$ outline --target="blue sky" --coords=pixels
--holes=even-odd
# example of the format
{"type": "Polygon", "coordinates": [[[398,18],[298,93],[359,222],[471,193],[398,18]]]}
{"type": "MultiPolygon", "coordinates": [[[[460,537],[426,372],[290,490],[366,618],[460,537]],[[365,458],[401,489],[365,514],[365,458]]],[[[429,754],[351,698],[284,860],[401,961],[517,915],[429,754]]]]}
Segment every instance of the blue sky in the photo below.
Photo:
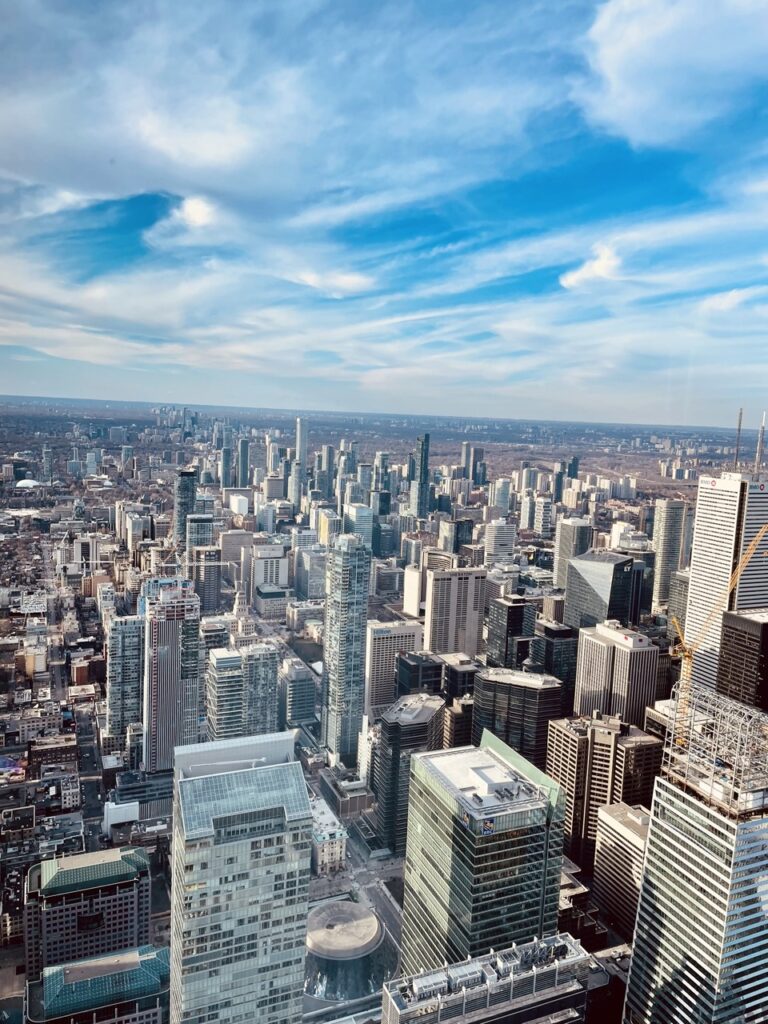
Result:
{"type": "Polygon", "coordinates": [[[768,21],[763,0],[635,0],[527,2],[285,0],[152,2],[26,0],[5,5],[0,57],[0,392],[247,405],[693,424],[734,423],[739,405],[753,424],[768,401],[768,21]]]}

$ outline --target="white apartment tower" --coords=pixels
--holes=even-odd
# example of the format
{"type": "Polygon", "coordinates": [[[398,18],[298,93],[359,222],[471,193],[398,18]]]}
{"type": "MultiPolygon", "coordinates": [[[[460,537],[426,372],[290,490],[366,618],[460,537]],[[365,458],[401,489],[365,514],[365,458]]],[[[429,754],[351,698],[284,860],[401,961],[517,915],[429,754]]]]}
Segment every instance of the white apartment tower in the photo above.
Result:
{"type": "Polygon", "coordinates": [[[485,551],[484,560],[486,565],[490,565],[499,560],[511,560],[514,554],[517,530],[515,524],[499,518],[488,523],[485,530],[485,551]]]}
{"type": "Polygon", "coordinates": [[[463,652],[473,659],[481,648],[485,600],[486,570],[482,568],[455,568],[442,570],[426,570],[426,605],[424,639],[426,648],[434,653],[450,653],[463,652]]]}
{"type": "Polygon", "coordinates": [[[624,722],[642,728],[645,720],[645,710],[655,702],[659,649],[646,636],[624,628],[617,621],[609,620],[594,627],[580,629],[576,674],[574,709],[576,715],[591,716],[594,711],[618,717],[624,722]]]}
{"type": "Polygon", "coordinates": [[[365,686],[365,653],[367,610],[371,560],[370,550],[359,535],[343,534],[337,538],[327,557],[321,728],[322,741],[334,758],[351,767],[356,764],[358,741],[363,719],[365,686]]]}
{"type": "Polygon", "coordinates": [[[206,711],[208,736],[211,740],[260,735],[275,732],[278,726],[278,651],[274,644],[260,641],[236,650],[214,648],[209,652],[206,679],[206,711]]]}
{"type": "Polygon", "coordinates": [[[300,764],[294,761],[292,732],[242,740],[228,740],[176,748],[172,857],[170,1024],[234,1024],[250,1021],[266,1024],[301,1024],[312,831],[312,813],[300,764]]]}
{"type": "Polygon", "coordinates": [[[746,705],[695,686],[687,698],[677,700],[652,805],[624,1017],[626,1024],[738,1024],[765,1021],[768,1004],[768,916],[766,909],[768,870],[768,716],[746,705]]]}
{"type": "Polygon", "coordinates": [[[666,606],[669,598],[669,590],[672,573],[680,569],[688,506],[685,501],[672,499],[657,499],[655,506],[655,514],[653,532],[653,547],[655,552],[654,579],[652,601],[652,608],[655,612],[666,606]]]}
{"type": "Polygon", "coordinates": [[[200,678],[199,645],[200,602],[191,581],[179,577],[146,581],[150,586],[139,601],[144,610],[146,634],[144,658],[143,742],[145,769],[151,773],[173,769],[173,752],[175,746],[195,741],[198,735],[199,685],[200,678]]]}
{"type": "MultiPolygon", "coordinates": [[[[700,479],[697,498],[685,632],[686,643],[697,645],[693,665],[693,679],[699,684],[714,690],[717,678],[723,614],[710,615],[717,604],[723,600],[732,572],[762,525],[768,522],[768,478],[739,473],[725,473],[719,478],[705,476],[700,479]]],[[[741,611],[768,606],[768,573],[764,556],[768,551],[768,537],[765,537],[741,576],[737,586],[721,606],[722,611],[741,611]]]]}
{"type": "Polygon", "coordinates": [[[383,710],[396,700],[395,671],[395,662],[398,653],[402,651],[408,652],[421,650],[423,645],[423,628],[420,622],[402,621],[391,622],[375,620],[368,620],[366,630],[365,677],[365,713],[371,723],[378,718],[383,710]]]}
{"type": "Polygon", "coordinates": [[[573,517],[569,519],[559,519],[556,526],[555,539],[554,568],[554,585],[560,589],[565,589],[567,580],[567,573],[569,560],[589,550],[592,542],[592,524],[589,519],[573,517]]]}

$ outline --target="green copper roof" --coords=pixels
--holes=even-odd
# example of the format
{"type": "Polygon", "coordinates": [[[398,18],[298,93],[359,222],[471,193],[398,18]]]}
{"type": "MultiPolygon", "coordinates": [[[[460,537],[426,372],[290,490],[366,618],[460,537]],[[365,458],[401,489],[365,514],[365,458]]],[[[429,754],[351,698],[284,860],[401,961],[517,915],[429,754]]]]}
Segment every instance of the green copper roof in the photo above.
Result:
{"type": "Polygon", "coordinates": [[[158,994],[168,986],[170,971],[170,952],[168,947],[143,946],[106,956],[73,962],[46,968],[39,983],[30,985],[30,1009],[34,1011],[30,1016],[37,1021],[158,994]]]}
{"type": "Polygon", "coordinates": [[[46,895],[54,895],[83,890],[127,881],[135,877],[139,872],[149,872],[149,862],[143,850],[129,847],[83,854],[43,861],[40,865],[40,892],[46,895]]]}

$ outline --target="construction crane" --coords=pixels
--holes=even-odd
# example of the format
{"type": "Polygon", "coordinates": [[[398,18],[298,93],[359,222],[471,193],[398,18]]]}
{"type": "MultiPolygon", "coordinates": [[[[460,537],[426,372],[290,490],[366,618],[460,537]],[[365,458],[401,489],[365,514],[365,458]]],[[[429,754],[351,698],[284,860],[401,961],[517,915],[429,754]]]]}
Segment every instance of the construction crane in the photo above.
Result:
{"type": "Polygon", "coordinates": [[[687,719],[692,681],[693,658],[703,642],[708,630],[718,615],[724,611],[729,597],[736,587],[742,575],[761,543],[768,533],[768,523],[765,523],[758,531],[746,549],[732,573],[727,586],[717,598],[693,642],[689,644],[684,640],[682,627],[676,617],[672,616],[672,621],[679,638],[679,642],[672,652],[681,655],[682,663],[678,689],[678,705],[675,719],[678,726],[675,742],[676,746],[685,746],[685,739],[683,733],[687,719]]]}

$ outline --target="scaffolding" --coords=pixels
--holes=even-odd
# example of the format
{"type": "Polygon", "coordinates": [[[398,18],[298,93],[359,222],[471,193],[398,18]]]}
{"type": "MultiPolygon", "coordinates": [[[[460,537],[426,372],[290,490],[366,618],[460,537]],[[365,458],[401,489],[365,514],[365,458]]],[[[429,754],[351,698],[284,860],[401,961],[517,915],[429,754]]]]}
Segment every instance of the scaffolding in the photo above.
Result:
{"type": "Polygon", "coordinates": [[[750,706],[690,683],[686,700],[682,701],[674,693],[671,727],[667,731],[662,772],[669,780],[698,795],[730,817],[742,820],[768,815],[768,715],[750,706]]]}

